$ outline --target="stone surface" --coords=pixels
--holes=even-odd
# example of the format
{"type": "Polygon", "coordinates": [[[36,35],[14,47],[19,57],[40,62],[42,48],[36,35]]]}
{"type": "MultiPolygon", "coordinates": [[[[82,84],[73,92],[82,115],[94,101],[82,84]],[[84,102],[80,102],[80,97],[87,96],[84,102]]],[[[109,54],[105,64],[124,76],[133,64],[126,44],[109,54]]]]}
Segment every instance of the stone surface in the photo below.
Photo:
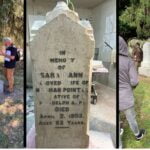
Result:
{"type": "MultiPolygon", "coordinates": [[[[90,149],[93,148],[114,148],[111,138],[111,137],[109,133],[99,132],[91,130],[89,133],[90,136],[89,143],[88,149],[89,147],[90,149]]],[[[35,135],[36,137],[35,131],[35,127],[33,124],[33,126],[30,130],[27,136],[27,148],[35,148],[35,135]]]]}
{"type": "Polygon", "coordinates": [[[31,44],[31,58],[33,66],[32,74],[33,80],[33,87],[35,102],[35,116],[36,138],[36,148],[83,148],[88,147],[89,143],[88,128],[89,124],[88,115],[90,98],[91,82],[91,61],[93,57],[95,44],[93,36],[93,31],[91,27],[88,22],[80,22],[78,15],[72,11],[68,9],[63,9],[60,5],[64,6],[64,3],[59,3],[53,11],[47,14],[47,22],[38,32],[31,44]]]}
{"type": "MultiPolygon", "coordinates": [[[[98,98],[97,103],[96,105],[90,105],[90,130],[95,131],[106,134],[106,136],[111,136],[111,138],[113,142],[114,147],[116,147],[116,106],[116,101],[115,90],[103,85],[104,84],[96,84],[96,86],[95,87],[98,94],[98,98]]],[[[35,140],[31,139],[36,137],[32,135],[36,133],[34,133],[31,128],[34,126],[34,116],[32,112],[27,114],[27,129],[28,134],[27,139],[28,143],[27,144],[28,148],[35,147],[35,145],[33,145],[35,140]],[[33,134],[31,133],[33,132],[33,134]]],[[[28,92],[27,97],[27,112],[28,112],[32,109],[28,106],[31,104],[30,100],[34,101],[33,100],[32,95],[32,89],[27,89],[28,92]],[[28,103],[29,101],[29,105],[28,103]]],[[[99,141],[99,143],[98,144],[94,143],[97,142],[93,140],[96,138],[92,137],[92,139],[90,136],[90,145],[94,146],[98,146],[102,143],[99,141]]],[[[105,142],[106,146],[102,148],[107,148],[108,146],[105,142]]],[[[103,141],[103,138],[101,137],[100,141],[103,141]]]]}
{"type": "Polygon", "coordinates": [[[139,74],[144,75],[150,77],[150,42],[146,42],[143,46],[143,60],[141,64],[141,67],[139,69],[139,74]]]}

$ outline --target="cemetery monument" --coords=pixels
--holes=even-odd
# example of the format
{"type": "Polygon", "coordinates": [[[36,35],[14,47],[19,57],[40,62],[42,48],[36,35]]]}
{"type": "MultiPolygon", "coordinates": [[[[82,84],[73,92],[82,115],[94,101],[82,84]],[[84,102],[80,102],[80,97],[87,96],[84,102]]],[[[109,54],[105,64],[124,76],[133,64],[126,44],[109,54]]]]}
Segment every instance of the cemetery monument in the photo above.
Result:
{"type": "Polygon", "coordinates": [[[91,64],[94,54],[95,42],[93,34],[93,29],[88,21],[80,21],[79,17],[77,13],[69,9],[65,2],[58,2],[56,6],[52,11],[47,13],[46,18],[46,24],[40,28],[38,32],[31,43],[30,53],[33,66],[32,67],[32,77],[34,93],[35,105],[35,117],[36,139],[36,148],[84,148],[88,147],[89,143],[88,129],[89,123],[89,108],[91,92],[91,84],[92,68],[91,64]]]}

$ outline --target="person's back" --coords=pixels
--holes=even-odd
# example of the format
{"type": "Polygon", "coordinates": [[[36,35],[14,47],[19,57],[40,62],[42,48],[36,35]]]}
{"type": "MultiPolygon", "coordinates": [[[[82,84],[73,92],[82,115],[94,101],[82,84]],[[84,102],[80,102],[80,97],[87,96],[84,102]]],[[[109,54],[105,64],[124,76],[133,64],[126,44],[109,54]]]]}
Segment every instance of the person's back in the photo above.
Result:
{"type": "Polygon", "coordinates": [[[138,72],[138,68],[140,67],[141,63],[143,60],[143,52],[141,48],[140,49],[140,45],[138,42],[133,48],[132,54],[132,58],[134,62],[137,72],[138,72]]]}
{"type": "Polygon", "coordinates": [[[132,56],[133,60],[136,62],[142,63],[141,62],[143,59],[143,52],[141,48],[140,47],[139,43],[138,43],[133,47],[132,56]]]}
{"type": "Polygon", "coordinates": [[[127,45],[124,40],[120,37],[121,42],[119,46],[119,108],[120,110],[124,110],[133,106],[134,104],[134,100],[132,88],[135,87],[138,83],[138,75],[136,69],[134,65],[134,63],[130,57],[128,57],[128,50],[127,45]]]}
{"type": "MultiPolygon", "coordinates": [[[[134,63],[130,57],[128,55],[128,48],[126,43],[122,37],[119,37],[119,110],[123,112],[124,113],[129,124],[131,129],[133,132],[137,140],[138,140],[142,139],[145,132],[144,128],[139,130],[138,125],[136,119],[136,114],[134,108],[134,103],[133,88],[137,86],[138,82],[138,76],[134,63]]],[[[122,143],[120,138],[120,147],[122,147],[122,143]]]]}

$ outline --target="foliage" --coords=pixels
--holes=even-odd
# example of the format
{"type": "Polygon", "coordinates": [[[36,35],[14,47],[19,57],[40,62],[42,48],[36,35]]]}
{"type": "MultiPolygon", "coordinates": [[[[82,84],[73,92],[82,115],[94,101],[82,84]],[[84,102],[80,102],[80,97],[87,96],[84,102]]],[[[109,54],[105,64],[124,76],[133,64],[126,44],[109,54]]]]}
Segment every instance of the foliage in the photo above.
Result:
{"type": "Polygon", "coordinates": [[[9,36],[13,38],[17,44],[22,45],[23,45],[23,27],[24,20],[23,15],[23,0],[0,0],[0,36],[1,40],[4,36],[9,36]]]}
{"type": "Polygon", "coordinates": [[[120,34],[123,34],[128,40],[128,38],[137,37],[141,39],[146,39],[150,37],[150,16],[150,4],[148,0],[120,0],[119,7],[119,15],[120,13],[119,21],[120,31],[119,29],[120,34]]]}
{"type": "Polygon", "coordinates": [[[129,37],[136,37],[136,28],[134,26],[132,27],[128,25],[129,24],[122,21],[120,21],[119,30],[119,32],[120,36],[124,37],[125,41],[128,41],[129,37]]]}
{"type": "Polygon", "coordinates": [[[119,3],[119,11],[120,13],[126,9],[126,7],[130,5],[130,0],[120,0],[119,3]]]}
{"type": "Polygon", "coordinates": [[[66,0],[67,4],[70,9],[74,11],[74,5],[72,1],[73,0],[66,0]]]}

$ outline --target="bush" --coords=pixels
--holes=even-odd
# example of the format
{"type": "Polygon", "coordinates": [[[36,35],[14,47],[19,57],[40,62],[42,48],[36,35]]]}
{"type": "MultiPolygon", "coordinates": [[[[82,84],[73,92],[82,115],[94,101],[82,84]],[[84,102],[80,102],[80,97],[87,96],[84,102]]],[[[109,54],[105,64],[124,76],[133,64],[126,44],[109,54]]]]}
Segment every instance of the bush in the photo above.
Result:
{"type": "Polygon", "coordinates": [[[119,28],[119,32],[120,36],[124,37],[124,38],[126,41],[130,38],[136,37],[137,33],[136,35],[136,27],[131,26],[127,23],[125,23],[121,21],[120,20],[119,28]]]}
{"type": "Polygon", "coordinates": [[[148,39],[150,36],[150,17],[150,2],[149,4],[147,0],[133,0],[125,1],[123,0],[124,3],[120,6],[119,14],[120,12],[119,23],[120,28],[119,30],[120,34],[125,35],[123,36],[127,38],[126,39],[134,37],[137,37],[141,39],[148,39]]]}

